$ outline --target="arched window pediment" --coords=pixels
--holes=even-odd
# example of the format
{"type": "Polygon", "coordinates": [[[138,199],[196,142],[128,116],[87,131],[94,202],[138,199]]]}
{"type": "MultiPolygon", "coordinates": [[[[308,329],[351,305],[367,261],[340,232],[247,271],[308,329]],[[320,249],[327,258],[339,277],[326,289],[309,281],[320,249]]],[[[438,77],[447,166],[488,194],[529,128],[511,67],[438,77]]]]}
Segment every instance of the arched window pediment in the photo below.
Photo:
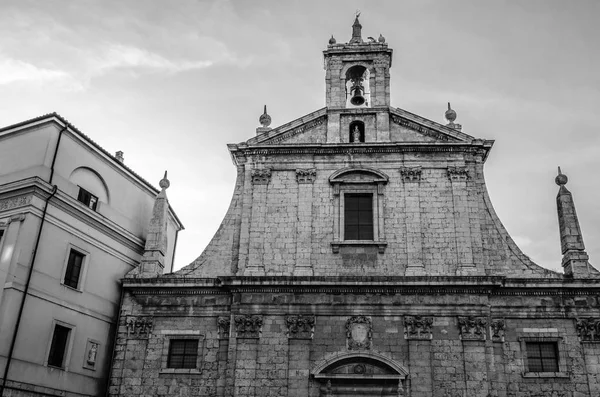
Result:
{"type": "Polygon", "coordinates": [[[337,171],[332,174],[329,179],[330,183],[334,184],[341,183],[364,183],[387,184],[389,177],[381,171],[375,169],[363,167],[349,167],[337,171]]]}
{"type": "Polygon", "coordinates": [[[340,378],[352,378],[363,377],[387,379],[403,379],[408,375],[408,371],[391,359],[375,352],[349,352],[334,357],[328,360],[323,361],[310,372],[317,379],[340,378]]]}

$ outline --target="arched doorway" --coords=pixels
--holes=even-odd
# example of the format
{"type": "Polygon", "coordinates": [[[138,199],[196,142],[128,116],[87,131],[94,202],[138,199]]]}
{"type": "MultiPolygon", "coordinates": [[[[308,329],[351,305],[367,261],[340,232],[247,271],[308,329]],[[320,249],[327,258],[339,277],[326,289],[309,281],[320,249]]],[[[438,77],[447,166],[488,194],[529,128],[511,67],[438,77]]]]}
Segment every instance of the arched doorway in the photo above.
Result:
{"type": "Polygon", "coordinates": [[[404,368],[394,361],[382,355],[372,352],[355,352],[338,355],[318,365],[311,373],[315,380],[319,383],[320,397],[345,397],[368,396],[395,397],[407,395],[407,387],[406,380],[408,373],[404,368]]]}

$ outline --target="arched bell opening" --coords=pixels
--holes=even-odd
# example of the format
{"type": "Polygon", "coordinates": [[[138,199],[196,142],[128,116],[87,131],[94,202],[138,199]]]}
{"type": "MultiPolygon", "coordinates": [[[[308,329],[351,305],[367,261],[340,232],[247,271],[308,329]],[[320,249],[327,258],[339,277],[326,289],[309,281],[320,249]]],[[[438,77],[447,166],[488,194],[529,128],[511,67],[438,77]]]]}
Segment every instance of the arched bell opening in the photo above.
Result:
{"type": "Polygon", "coordinates": [[[350,123],[349,128],[349,142],[354,143],[365,142],[365,124],[361,121],[356,120],[350,123]]]}
{"type": "Polygon", "coordinates": [[[360,65],[356,65],[349,68],[346,73],[346,79],[345,83],[346,91],[346,107],[370,107],[370,71],[364,66],[360,65]]]}
{"type": "Polygon", "coordinates": [[[402,367],[388,358],[378,356],[372,353],[350,353],[323,364],[313,371],[314,378],[319,384],[320,396],[325,397],[339,396],[344,397],[366,396],[395,397],[407,395],[408,386],[406,383],[408,372],[402,367]]]}

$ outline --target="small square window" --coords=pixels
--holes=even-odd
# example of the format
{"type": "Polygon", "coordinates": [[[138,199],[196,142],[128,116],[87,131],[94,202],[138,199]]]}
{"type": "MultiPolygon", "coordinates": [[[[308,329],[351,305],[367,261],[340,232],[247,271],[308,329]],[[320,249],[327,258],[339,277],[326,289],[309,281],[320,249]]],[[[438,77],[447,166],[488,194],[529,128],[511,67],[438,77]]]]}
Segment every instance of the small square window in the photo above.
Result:
{"type": "Polygon", "coordinates": [[[171,339],[169,342],[169,347],[167,363],[167,368],[193,369],[197,367],[198,349],[198,339],[171,339]]]}
{"type": "Polygon", "coordinates": [[[559,360],[557,342],[526,342],[527,362],[528,372],[558,372],[559,370],[558,360],[559,360]]]}
{"type": "Polygon", "coordinates": [[[74,249],[70,249],[69,256],[65,273],[63,281],[63,284],[76,289],[79,287],[79,282],[81,274],[83,261],[86,255],[74,249]]]}
{"type": "Polygon", "coordinates": [[[344,240],[373,240],[373,194],[347,194],[344,195],[344,240]]]}
{"type": "Polygon", "coordinates": [[[81,202],[87,206],[91,209],[95,211],[97,207],[98,199],[99,198],[88,191],[83,188],[81,188],[80,186],[77,200],[81,202]]]}
{"type": "Polygon", "coordinates": [[[52,340],[48,357],[48,365],[54,367],[63,368],[71,329],[67,327],[57,324],[55,324],[52,340]]]}

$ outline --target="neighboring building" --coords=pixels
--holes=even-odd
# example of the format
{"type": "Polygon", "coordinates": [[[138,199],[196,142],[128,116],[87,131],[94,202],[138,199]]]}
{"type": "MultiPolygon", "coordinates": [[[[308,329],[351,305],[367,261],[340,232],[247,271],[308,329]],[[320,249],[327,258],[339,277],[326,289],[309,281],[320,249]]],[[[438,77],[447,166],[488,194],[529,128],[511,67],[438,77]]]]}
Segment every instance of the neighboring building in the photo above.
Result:
{"type": "MultiPolygon", "coordinates": [[[[57,114],[51,114],[0,129],[0,287],[0,390],[4,385],[3,396],[99,396],[105,392],[121,292],[120,279],[136,267],[154,239],[153,208],[164,203],[162,193],[123,164],[122,152],[112,156],[57,114]]],[[[165,247],[164,269],[171,270],[177,234],[183,227],[173,211],[169,208],[167,226],[168,243],[165,247]]]]}
{"type": "Polygon", "coordinates": [[[558,203],[564,275],[537,266],[518,248],[496,215],[486,189],[483,168],[493,142],[463,134],[452,109],[447,110],[445,126],[390,105],[390,73],[392,51],[382,37],[364,43],[357,17],[349,44],[338,44],[332,37],[325,52],[326,107],[271,130],[266,107],[256,136],[243,143],[228,145],[238,175],[231,205],[215,236],[198,259],[179,271],[156,278],[156,268],[126,278],[109,392],[110,396],[336,396],[489,397],[573,397],[600,396],[600,274],[588,262],[566,177],[560,173],[558,203]]]}

